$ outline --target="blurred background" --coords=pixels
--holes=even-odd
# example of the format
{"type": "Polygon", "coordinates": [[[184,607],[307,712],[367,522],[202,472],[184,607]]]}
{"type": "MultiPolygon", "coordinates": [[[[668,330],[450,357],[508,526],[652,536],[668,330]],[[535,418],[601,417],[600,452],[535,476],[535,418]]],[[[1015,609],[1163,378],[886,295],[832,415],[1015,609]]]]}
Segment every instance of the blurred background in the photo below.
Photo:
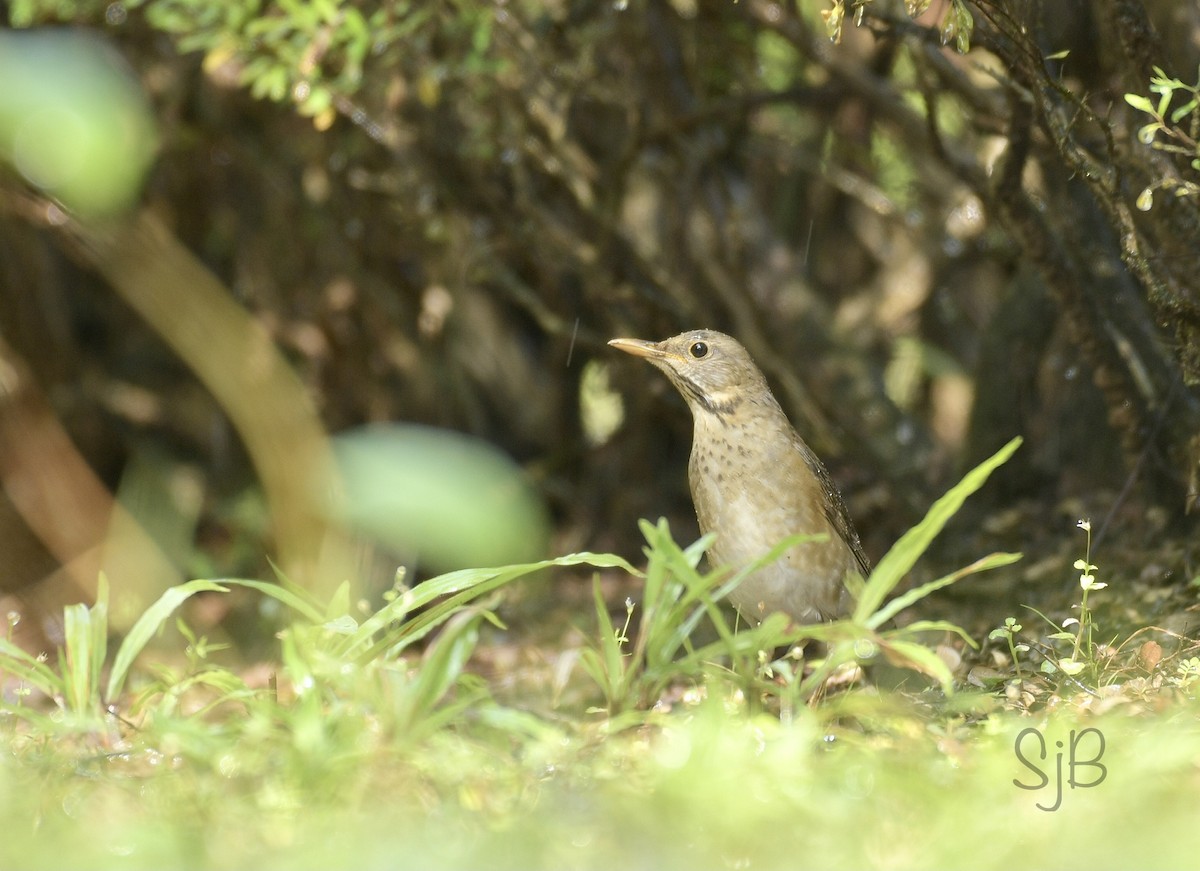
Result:
{"type": "MultiPolygon", "coordinates": [[[[88,597],[102,568],[131,613],[182,577],[271,576],[267,556],[316,585],[353,577],[366,598],[389,587],[397,564],[413,579],[462,566],[514,562],[582,549],[638,555],[637,518],[667,516],[680,541],[696,535],[685,473],[692,421],[664,377],[604,346],[614,335],[659,339],[693,326],[727,330],[749,347],[798,429],[831,468],[875,560],[959,474],[1019,433],[1027,443],[954,528],[943,557],[978,556],[977,546],[1075,554],[1078,517],[1134,546],[1146,580],[1178,584],[1196,575],[1194,533],[1200,446],[1200,168],[1195,82],[1200,56],[1200,6],[1168,0],[844,4],[830,0],[598,0],[257,3],[249,0],[0,0],[0,405],[0,603],[37,634],[65,602],[88,597]]],[[[1007,577],[1001,596],[1038,576],[1007,577]]]]}

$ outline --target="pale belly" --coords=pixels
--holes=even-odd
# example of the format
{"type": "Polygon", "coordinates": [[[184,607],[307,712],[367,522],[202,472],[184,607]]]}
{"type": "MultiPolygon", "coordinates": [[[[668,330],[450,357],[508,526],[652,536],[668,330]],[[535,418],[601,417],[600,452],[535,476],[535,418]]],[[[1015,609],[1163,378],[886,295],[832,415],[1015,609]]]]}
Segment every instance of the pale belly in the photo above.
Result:
{"type": "Polygon", "coordinates": [[[789,536],[801,534],[823,534],[826,540],[801,543],[787,550],[781,557],[749,574],[729,596],[731,602],[749,619],[760,620],[774,611],[782,611],[798,622],[809,623],[840,616],[848,606],[843,579],[854,563],[850,551],[832,529],[820,509],[819,501],[798,500],[811,508],[780,505],[781,500],[754,498],[746,491],[709,484],[703,497],[693,490],[701,532],[717,532],[717,538],[708,554],[711,565],[740,569],[763,556],[789,536]]]}

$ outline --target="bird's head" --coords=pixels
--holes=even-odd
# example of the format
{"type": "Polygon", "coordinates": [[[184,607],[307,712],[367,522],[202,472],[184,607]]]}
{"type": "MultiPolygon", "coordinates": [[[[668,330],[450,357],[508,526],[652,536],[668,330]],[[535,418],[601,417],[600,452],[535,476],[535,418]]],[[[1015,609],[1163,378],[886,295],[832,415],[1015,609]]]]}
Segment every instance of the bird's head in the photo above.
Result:
{"type": "Polygon", "coordinates": [[[627,353],[644,358],[664,372],[695,412],[700,409],[717,414],[728,412],[748,397],[770,396],[764,377],[742,345],[730,336],[713,330],[691,330],[659,342],[623,338],[613,339],[608,344],[627,353]]]}

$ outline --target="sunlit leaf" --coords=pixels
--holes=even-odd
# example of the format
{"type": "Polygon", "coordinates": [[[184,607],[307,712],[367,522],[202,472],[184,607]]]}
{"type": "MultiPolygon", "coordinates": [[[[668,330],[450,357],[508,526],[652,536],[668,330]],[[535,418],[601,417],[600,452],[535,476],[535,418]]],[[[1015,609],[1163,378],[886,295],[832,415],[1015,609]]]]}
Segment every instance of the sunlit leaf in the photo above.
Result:
{"type": "Polygon", "coordinates": [[[148,102],[138,82],[94,32],[61,28],[0,31],[0,141],[0,157],[28,181],[86,217],[105,217],[124,211],[137,199],[144,175],[153,160],[157,146],[157,135],[148,102]]]}
{"type": "Polygon", "coordinates": [[[335,437],[335,450],[345,483],[346,496],[332,511],[337,517],[403,556],[419,560],[424,567],[435,571],[523,562],[544,555],[548,533],[546,510],[519,466],[491,444],[459,433],[422,426],[378,425],[343,433],[335,437]]]}
{"type": "Polygon", "coordinates": [[[1126,93],[1124,96],[1126,102],[1133,107],[1138,110],[1152,115],[1154,111],[1153,105],[1148,98],[1140,94],[1126,93]]]}
{"type": "Polygon", "coordinates": [[[133,663],[137,656],[158,632],[165,621],[190,597],[201,592],[227,592],[228,588],[208,580],[193,580],[166,590],[158,600],[146,610],[130,629],[115,657],[104,697],[111,701],[119,695],[133,663]]]}
{"type": "Polygon", "coordinates": [[[865,623],[881,606],[886,597],[891,593],[969,496],[982,487],[994,470],[1005,463],[1023,441],[1017,436],[989,458],[969,472],[960,482],[934,503],[922,521],[903,535],[879,562],[873,570],[854,612],[855,620],[865,623]]]}

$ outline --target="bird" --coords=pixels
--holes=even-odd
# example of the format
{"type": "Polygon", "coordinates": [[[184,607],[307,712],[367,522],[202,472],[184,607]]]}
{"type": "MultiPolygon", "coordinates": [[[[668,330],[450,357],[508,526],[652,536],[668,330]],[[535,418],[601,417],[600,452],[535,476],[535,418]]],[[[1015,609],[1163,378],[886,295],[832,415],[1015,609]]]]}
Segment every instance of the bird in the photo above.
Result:
{"type": "Polygon", "coordinates": [[[870,565],[841,495],[819,458],[794,429],[747,350],[733,336],[699,328],[656,342],[627,338],[610,339],[609,346],[648,361],[665,374],[689,406],[694,426],[688,470],[689,486],[701,534],[716,534],[708,553],[709,564],[738,570],[760,558],[790,535],[824,534],[824,539],[804,541],[786,550],[778,559],[747,574],[728,596],[740,615],[756,624],[775,612],[782,612],[798,624],[822,623],[847,615],[853,602],[846,583],[848,574],[870,575],[870,565]]]}

